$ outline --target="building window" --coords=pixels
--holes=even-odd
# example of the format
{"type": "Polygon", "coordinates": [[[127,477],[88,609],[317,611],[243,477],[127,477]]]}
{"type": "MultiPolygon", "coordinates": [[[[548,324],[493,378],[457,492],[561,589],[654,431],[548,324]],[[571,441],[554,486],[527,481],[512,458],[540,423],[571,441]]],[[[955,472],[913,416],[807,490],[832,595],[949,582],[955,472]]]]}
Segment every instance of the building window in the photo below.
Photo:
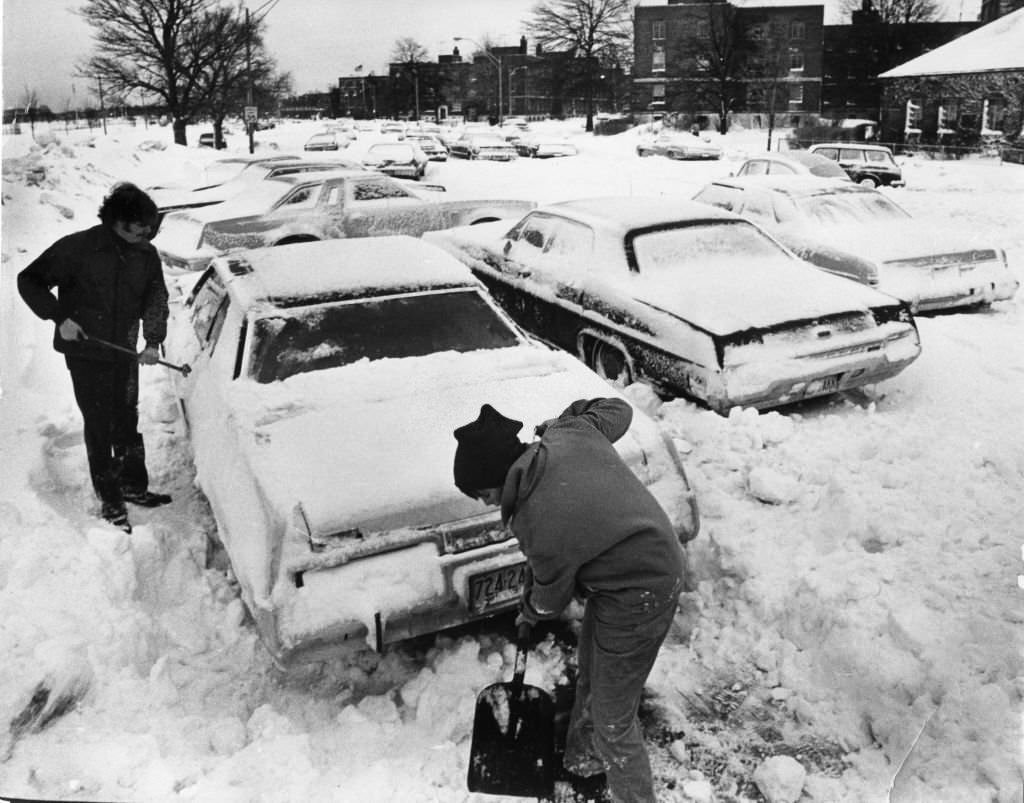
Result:
{"type": "Polygon", "coordinates": [[[790,39],[797,40],[803,40],[805,37],[805,23],[799,20],[795,20],[790,23],[790,29],[789,33],[790,39]]]}
{"type": "Polygon", "coordinates": [[[789,67],[790,71],[804,71],[804,56],[802,51],[795,49],[789,49],[789,67]]]}
{"type": "Polygon", "coordinates": [[[799,106],[803,104],[804,100],[804,86],[801,84],[796,84],[790,87],[790,91],[789,106],[799,106]]]}
{"type": "Polygon", "coordinates": [[[659,100],[664,101],[665,98],[666,88],[665,84],[658,83],[660,84],[653,84],[651,88],[652,94],[652,98],[655,100],[659,100]]]}
{"type": "Polygon", "coordinates": [[[982,134],[1002,134],[1006,115],[1006,104],[1005,99],[1001,96],[993,96],[984,100],[983,111],[983,119],[982,134]]]}
{"type": "Polygon", "coordinates": [[[705,20],[697,22],[697,37],[701,39],[710,39],[710,29],[709,22],[705,20]]]}
{"type": "Polygon", "coordinates": [[[937,130],[939,134],[950,134],[955,133],[955,129],[958,123],[959,111],[960,102],[958,98],[942,98],[938,110],[937,130]]]}
{"type": "Polygon", "coordinates": [[[660,46],[655,46],[652,51],[652,72],[665,72],[666,66],[665,48],[660,46]]]}
{"type": "Polygon", "coordinates": [[[709,71],[711,67],[710,59],[705,55],[702,54],[695,57],[695,65],[696,71],[704,73],[709,71]]]}
{"type": "Polygon", "coordinates": [[[763,26],[757,25],[759,26],[752,26],[748,31],[748,36],[751,41],[763,41],[766,37],[766,32],[763,26]]]}
{"type": "Polygon", "coordinates": [[[666,36],[666,28],[664,20],[656,20],[652,22],[652,41],[663,41],[666,36]]]}
{"type": "Polygon", "coordinates": [[[920,99],[908,99],[906,103],[905,114],[905,134],[921,134],[920,124],[921,126],[922,109],[920,99]]]}

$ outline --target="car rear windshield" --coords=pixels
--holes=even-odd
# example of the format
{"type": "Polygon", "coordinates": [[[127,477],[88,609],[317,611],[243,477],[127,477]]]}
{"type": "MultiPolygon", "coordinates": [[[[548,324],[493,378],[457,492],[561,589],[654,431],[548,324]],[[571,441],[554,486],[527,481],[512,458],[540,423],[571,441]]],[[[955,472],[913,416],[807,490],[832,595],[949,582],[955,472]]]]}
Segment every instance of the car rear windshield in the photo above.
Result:
{"type": "Polygon", "coordinates": [[[475,350],[507,348],[519,344],[517,334],[476,290],[461,290],[412,294],[333,304],[318,305],[290,310],[288,315],[264,318],[255,323],[251,375],[260,383],[279,381],[300,373],[340,367],[363,359],[410,358],[448,351],[466,352],[475,350]]]}
{"type": "Polygon", "coordinates": [[[868,162],[882,164],[894,165],[895,161],[890,152],[887,151],[865,150],[865,156],[868,162]]]}
{"type": "Polygon", "coordinates": [[[412,159],[413,152],[411,146],[395,143],[397,144],[376,144],[370,147],[368,153],[374,157],[387,159],[408,161],[412,159]]]}
{"type": "Polygon", "coordinates": [[[797,199],[796,203],[805,218],[812,223],[830,225],[852,223],[889,221],[911,217],[908,213],[881,194],[876,192],[823,194],[797,199]]]}
{"type": "Polygon", "coordinates": [[[786,252],[754,226],[743,221],[725,221],[721,222],[655,230],[632,237],[632,245],[639,272],[651,276],[670,272],[677,273],[689,264],[697,264],[720,259],[727,260],[757,258],[779,259],[789,257],[786,252]]]}

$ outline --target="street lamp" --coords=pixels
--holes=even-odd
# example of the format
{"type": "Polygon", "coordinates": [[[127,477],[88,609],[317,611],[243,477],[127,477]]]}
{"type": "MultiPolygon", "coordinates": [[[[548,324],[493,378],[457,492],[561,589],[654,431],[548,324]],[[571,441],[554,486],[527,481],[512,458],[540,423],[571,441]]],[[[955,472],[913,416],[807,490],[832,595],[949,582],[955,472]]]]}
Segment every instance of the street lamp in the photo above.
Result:
{"type": "Polygon", "coordinates": [[[502,62],[500,56],[495,56],[487,49],[471,38],[457,36],[452,39],[457,42],[460,41],[468,41],[477,46],[480,50],[497,68],[498,88],[498,123],[501,124],[502,120],[503,95],[502,94],[502,62]]]}
{"type": "MultiPolygon", "coordinates": [[[[513,114],[513,101],[512,78],[517,72],[524,71],[528,71],[528,65],[520,65],[508,71],[508,93],[509,97],[508,104],[508,112],[510,116],[513,114]]],[[[527,82],[528,74],[524,76],[523,87],[524,112],[528,117],[529,109],[527,87],[527,82]]]]}

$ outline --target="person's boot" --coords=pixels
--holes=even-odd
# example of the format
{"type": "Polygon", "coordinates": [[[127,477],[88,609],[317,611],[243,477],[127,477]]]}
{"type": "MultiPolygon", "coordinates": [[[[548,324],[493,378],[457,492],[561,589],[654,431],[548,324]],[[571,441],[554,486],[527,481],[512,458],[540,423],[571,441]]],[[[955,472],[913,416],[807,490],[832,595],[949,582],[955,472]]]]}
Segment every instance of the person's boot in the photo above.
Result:
{"type": "Polygon", "coordinates": [[[104,501],[101,504],[101,516],[107,521],[127,533],[132,533],[132,528],[128,518],[124,502],[104,501]]]}
{"type": "Polygon", "coordinates": [[[122,489],[122,494],[124,501],[134,504],[146,507],[155,507],[170,503],[172,499],[170,495],[146,490],[122,489]]]}

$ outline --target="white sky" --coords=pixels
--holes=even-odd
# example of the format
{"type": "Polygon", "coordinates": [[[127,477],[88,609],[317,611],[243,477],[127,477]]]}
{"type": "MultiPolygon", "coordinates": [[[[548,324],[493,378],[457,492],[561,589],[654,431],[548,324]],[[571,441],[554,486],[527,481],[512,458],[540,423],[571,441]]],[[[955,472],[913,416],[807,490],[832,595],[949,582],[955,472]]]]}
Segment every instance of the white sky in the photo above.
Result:
{"type": "MultiPolygon", "coordinates": [[[[522,31],[521,22],[528,17],[535,0],[436,0],[430,4],[413,0],[279,0],[267,16],[267,42],[281,69],[292,73],[296,92],[323,91],[362,63],[365,71],[385,72],[395,40],[410,35],[427,48],[431,58],[452,48],[456,34],[481,41],[487,37],[499,44],[515,44],[522,31]]],[[[92,31],[75,11],[83,4],[78,0],[3,0],[3,99],[5,107],[22,102],[28,90],[37,92],[40,102],[57,111],[85,104],[85,94],[91,89],[83,79],[75,79],[75,64],[87,58],[92,42],[92,31]]],[[[947,19],[976,19],[979,0],[947,0],[947,19]]],[[[827,0],[826,22],[834,22],[840,0],[827,0]]],[[[253,12],[265,4],[254,2],[249,4],[253,12]]]]}

